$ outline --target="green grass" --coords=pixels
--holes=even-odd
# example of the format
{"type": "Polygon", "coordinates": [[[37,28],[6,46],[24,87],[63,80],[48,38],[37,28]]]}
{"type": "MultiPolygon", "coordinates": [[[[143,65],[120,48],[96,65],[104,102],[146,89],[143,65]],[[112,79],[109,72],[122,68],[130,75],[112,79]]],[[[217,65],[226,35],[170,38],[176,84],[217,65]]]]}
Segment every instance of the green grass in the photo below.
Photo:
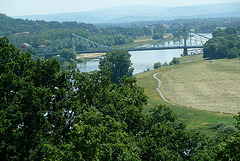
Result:
{"type": "MultiPolygon", "coordinates": [[[[168,104],[177,115],[179,119],[185,122],[187,126],[187,129],[196,129],[201,131],[211,136],[215,136],[219,131],[213,128],[219,123],[224,122],[227,124],[233,124],[237,121],[233,117],[234,115],[227,113],[213,111],[206,109],[198,109],[190,106],[186,104],[181,104],[171,105],[163,101],[156,90],[157,82],[152,76],[155,73],[160,72],[160,75],[168,75],[163,81],[161,76],[160,78],[163,82],[163,87],[165,82],[180,82],[183,80],[177,80],[180,78],[176,78],[175,75],[171,75],[173,71],[173,73],[180,73],[179,75],[183,75],[187,73],[186,72],[192,75],[196,75],[196,71],[194,71],[198,66],[202,67],[202,64],[209,63],[209,60],[203,60],[202,55],[197,55],[193,56],[182,57],[180,61],[182,64],[170,66],[147,72],[135,75],[137,82],[139,86],[144,87],[145,93],[149,98],[148,103],[144,108],[144,113],[151,113],[151,108],[156,105],[163,104],[168,104]],[[185,73],[181,73],[182,69],[185,73]],[[194,66],[196,68],[190,68],[194,66]],[[189,71],[187,69],[190,67],[189,71]]],[[[231,73],[230,72],[237,74],[235,70],[231,71],[235,66],[239,60],[221,60],[211,61],[211,64],[216,63],[213,69],[211,67],[211,70],[223,72],[217,64],[221,64],[221,67],[224,66],[224,72],[231,73]],[[236,62],[232,64],[228,62],[236,62]]],[[[193,78],[187,77],[184,78],[188,81],[193,78]]],[[[215,74],[214,80],[219,79],[220,75],[218,78],[215,74]]],[[[167,98],[169,99],[169,96],[164,93],[167,98]]],[[[199,80],[204,80],[206,78],[202,78],[199,80]]],[[[210,75],[208,79],[210,79],[210,75]]],[[[195,81],[199,79],[195,79],[195,81]]],[[[238,68],[237,69],[239,72],[238,68]]],[[[232,78],[234,77],[229,77],[232,78]]]]}
{"type": "Polygon", "coordinates": [[[157,76],[162,80],[163,84],[161,89],[167,98],[173,102],[177,104],[185,105],[187,106],[207,110],[236,114],[240,111],[240,73],[239,75],[240,67],[240,61],[237,59],[223,59],[219,60],[207,60],[203,61],[193,64],[189,64],[184,66],[180,66],[177,69],[168,71],[163,73],[162,72],[157,76]]]}

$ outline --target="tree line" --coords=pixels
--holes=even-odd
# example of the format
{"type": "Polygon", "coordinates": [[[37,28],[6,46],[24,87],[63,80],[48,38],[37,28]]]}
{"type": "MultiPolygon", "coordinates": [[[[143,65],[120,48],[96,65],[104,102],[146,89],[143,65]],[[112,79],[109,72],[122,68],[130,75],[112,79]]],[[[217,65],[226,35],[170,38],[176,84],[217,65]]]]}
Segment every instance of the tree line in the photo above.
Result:
{"type": "Polygon", "coordinates": [[[16,19],[9,17],[4,14],[0,14],[0,36],[4,36],[9,37],[17,33],[30,32],[30,34],[41,34],[43,31],[47,31],[51,29],[67,29],[82,30],[92,32],[96,32],[97,30],[96,26],[95,26],[92,24],[88,24],[81,22],[65,22],[59,23],[61,22],[53,21],[47,22],[43,20],[36,20],[36,21],[25,19],[27,20],[20,19],[16,19]]]}
{"type": "Polygon", "coordinates": [[[232,58],[236,58],[240,56],[240,38],[237,34],[237,30],[238,32],[240,31],[240,27],[236,28],[232,27],[231,28],[227,28],[223,30],[221,29],[219,29],[213,32],[213,38],[212,38],[206,42],[206,43],[204,46],[204,50],[203,57],[206,58],[214,59],[227,58],[231,59],[232,58]]]}
{"type": "Polygon", "coordinates": [[[177,119],[176,115],[172,112],[171,108],[165,105],[160,105],[152,108],[151,114],[147,114],[143,113],[144,104],[147,104],[147,98],[143,89],[136,84],[136,79],[127,74],[119,76],[118,83],[112,83],[111,72],[115,72],[113,63],[124,57],[129,60],[127,51],[118,51],[105,57],[106,61],[103,61],[101,70],[87,73],[72,69],[66,70],[61,69],[58,60],[49,59],[33,60],[30,53],[23,53],[11,44],[7,38],[0,38],[0,119],[0,159],[3,160],[238,160],[240,157],[239,146],[240,148],[240,115],[236,117],[236,131],[229,130],[213,139],[195,130],[187,130],[185,124],[177,119]],[[118,53],[123,56],[117,57],[118,53]]]}

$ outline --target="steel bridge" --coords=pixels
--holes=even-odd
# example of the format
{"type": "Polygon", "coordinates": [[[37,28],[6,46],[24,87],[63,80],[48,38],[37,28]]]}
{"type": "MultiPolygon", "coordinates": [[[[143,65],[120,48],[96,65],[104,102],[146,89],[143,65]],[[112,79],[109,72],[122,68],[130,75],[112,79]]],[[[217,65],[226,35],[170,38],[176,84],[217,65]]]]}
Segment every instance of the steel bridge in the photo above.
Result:
{"type": "Polygon", "coordinates": [[[166,37],[155,43],[133,48],[112,48],[98,43],[82,37],[72,33],[71,35],[39,51],[38,52],[39,55],[51,56],[52,55],[60,55],[60,53],[61,49],[66,48],[70,48],[74,49],[77,53],[100,53],[112,51],[112,50],[123,49],[130,51],[137,51],[152,50],[156,50],[177,49],[183,49],[183,52],[184,56],[188,55],[188,48],[203,48],[205,43],[209,38],[200,34],[196,33],[190,33],[192,32],[187,33],[185,27],[184,30],[184,36],[181,38],[175,38],[171,35],[164,36],[166,37]]]}

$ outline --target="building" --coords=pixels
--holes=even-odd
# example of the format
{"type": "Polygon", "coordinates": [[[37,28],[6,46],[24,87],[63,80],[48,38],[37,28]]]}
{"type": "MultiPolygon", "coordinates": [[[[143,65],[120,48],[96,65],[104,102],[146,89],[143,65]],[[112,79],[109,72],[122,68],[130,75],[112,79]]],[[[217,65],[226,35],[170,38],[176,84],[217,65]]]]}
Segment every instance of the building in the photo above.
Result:
{"type": "Polygon", "coordinates": [[[16,33],[16,35],[29,35],[30,32],[23,32],[21,33],[16,33]]]}
{"type": "Polygon", "coordinates": [[[223,30],[224,30],[228,27],[216,27],[216,30],[220,29],[223,30]]]}
{"type": "Polygon", "coordinates": [[[21,50],[24,52],[26,52],[29,47],[31,47],[28,43],[24,43],[19,47],[17,48],[21,50]]]}
{"type": "Polygon", "coordinates": [[[46,48],[46,45],[40,45],[36,48],[39,50],[46,48]]]}

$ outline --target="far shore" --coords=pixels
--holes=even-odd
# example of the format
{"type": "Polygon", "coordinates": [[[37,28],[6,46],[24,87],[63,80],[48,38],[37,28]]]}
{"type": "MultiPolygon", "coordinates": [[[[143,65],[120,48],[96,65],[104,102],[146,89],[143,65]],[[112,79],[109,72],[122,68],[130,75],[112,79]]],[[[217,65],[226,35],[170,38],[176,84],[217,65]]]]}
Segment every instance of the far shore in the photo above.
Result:
{"type": "Polygon", "coordinates": [[[77,54],[77,59],[98,59],[102,57],[102,56],[106,54],[107,53],[86,53],[82,54],[77,54]]]}

